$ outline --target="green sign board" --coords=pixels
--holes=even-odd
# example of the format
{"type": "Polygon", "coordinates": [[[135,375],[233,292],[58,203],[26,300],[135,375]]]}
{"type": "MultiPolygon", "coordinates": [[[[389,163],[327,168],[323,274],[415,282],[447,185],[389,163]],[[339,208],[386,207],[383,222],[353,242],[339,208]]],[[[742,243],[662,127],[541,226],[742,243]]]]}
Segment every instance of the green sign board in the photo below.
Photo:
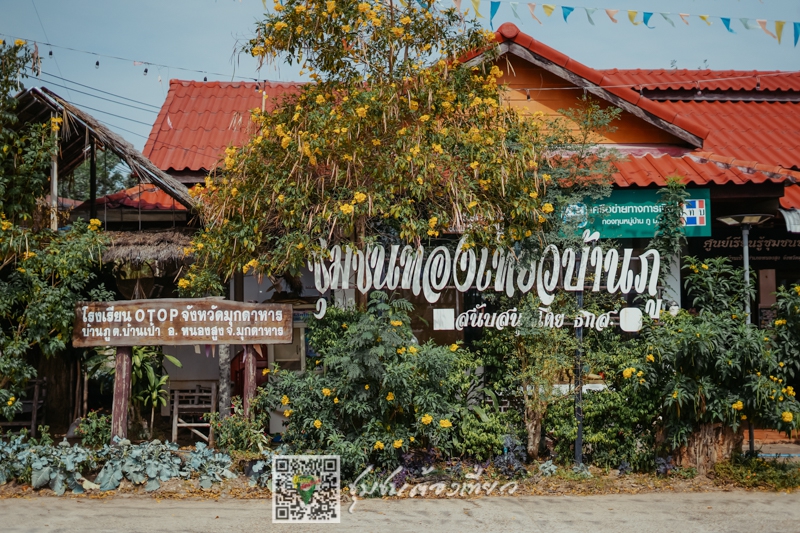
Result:
{"type": "MultiPolygon", "coordinates": [[[[657,227],[657,218],[663,208],[657,190],[642,189],[640,190],[614,190],[609,197],[588,205],[571,206],[569,217],[579,216],[585,220],[584,228],[599,231],[601,238],[653,238],[657,227]]],[[[710,191],[706,189],[689,189],[689,196],[684,205],[684,232],[687,237],[711,237],[710,191]]]]}

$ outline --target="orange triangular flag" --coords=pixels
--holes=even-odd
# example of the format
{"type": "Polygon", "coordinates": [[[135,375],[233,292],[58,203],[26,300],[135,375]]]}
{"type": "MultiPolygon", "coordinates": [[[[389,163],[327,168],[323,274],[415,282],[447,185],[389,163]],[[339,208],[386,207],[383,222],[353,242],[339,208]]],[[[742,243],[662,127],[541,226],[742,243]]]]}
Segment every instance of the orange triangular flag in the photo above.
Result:
{"type": "Polygon", "coordinates": [[[777,39],[777,36],[768,30],[766,25],[768,20],[764,19],[757,19],[758,24],[765,33],[774,38],[777,39]]]}
{"type": "Polygon", "coordinates": [[[635,19],[638,13],[638,11],[636,11],[628,10],[628,17],[630,21],[633,25],[638,25],[642,22],[636,22],[635,19]]]}
{"type": "Polygon", "coordinates": [[[615,17],[615,15],[620,11],[617,9],[605,9],[605,11],[613,23],[617,23],[618,21],[615,17]]]}
{"type": "Polygon", "coordinates": [[[528,3],[529,10],[531,15],[533,19],[542,24],[542,22],[535,16],[534,12],[536,7],[536,3],[528,3]]]}
{"type": "Polygon", "coordinates": [[[775,21],[775,30],[777,35],[777,39],[779,44],[781,43],[782,32],[785,24],[785,21],[775,21]]]}
{"type": "Polygon", "coordinates": [[[689,25],[688,17],[691,15],[684,13],[679,13],[680,18],[681,18],[686,25],[689,25]]]}

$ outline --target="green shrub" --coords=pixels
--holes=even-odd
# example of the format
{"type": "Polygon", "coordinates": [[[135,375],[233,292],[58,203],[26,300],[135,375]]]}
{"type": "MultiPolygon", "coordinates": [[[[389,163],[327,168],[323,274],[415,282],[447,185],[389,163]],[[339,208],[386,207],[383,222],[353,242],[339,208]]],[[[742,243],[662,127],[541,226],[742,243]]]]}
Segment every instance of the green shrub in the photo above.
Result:
{"type": "Polygon", "coordinates": [[[265,433],[265,427],[268,423],[268,413],[258,408],[260,402],[256,400],[250,417],[245,416],[242,401],[239,397],[233,397],[232,402],[232,412],[228,417],[222,418],[218,412],[204,414],[204,418],[209,421],[214,431],[216,446],[230,453],[237,452],[261,453],[269,444],[267,435],[265,433]]]}
{"type": "Polygon", "coordinates": [[[111,417],[107,415],[103,415],[98,411],[90,411],[80,422],[78,427],[76,433],[81,439],[82,444],[86,447],[95,449],[100,448],[111,442],[111,417]]]}
{"type": "Polygon", "coordinates": [[[372,293],[366,312],[361,313],[331,308],[323,321],[310,322],[310,343],[319,355],[320,365],[303,373],[274,371],[256,402],[262,411],[282,410],[289,420],[283,439],[293,451],[341,455],[343,474],[357,475],[368,463],[387,468],[398,464],[401,454],[415,448],[437,447],[445,453],[456,451],[454,441],[456,418],[461,411],[455,399],[460,377],[457,370],[458,346],[437,346],[430,342],[420,345],[412,335],[408,313],[413,307],[403,299],[390,300],[384,293],[372,293]]]}

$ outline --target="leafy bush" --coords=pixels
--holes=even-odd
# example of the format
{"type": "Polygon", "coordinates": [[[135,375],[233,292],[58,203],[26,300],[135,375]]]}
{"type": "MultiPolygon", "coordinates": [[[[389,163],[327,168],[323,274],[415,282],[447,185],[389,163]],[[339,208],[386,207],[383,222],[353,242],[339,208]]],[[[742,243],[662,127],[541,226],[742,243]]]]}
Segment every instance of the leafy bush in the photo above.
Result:
{"type": "MultiPolygon", "coordinates": [[[[232,451],[262,453],[269,443],[264,427],[268,424],[268,413],[259,407],[263,404],[256,400],[253,405],[251,416],[245,416],[241,398],[235,396],[232,400],[232,412],[228,417],[222,418],[218,412],[204,414],[204,418],[213,426],[216,446],[231,453],[232,451]]],[[[260,390],[258,394],[264,394],[260,390]]]]}
{"type": "Polygon", "coordinates": [[[500,473],[509,478],[525,475],[527,472],[523,464],[527,457],[526,450],[519,440],[510,435],[505,435],[503,442],[503,453],[495,458],[494,465],[500,473]]]}
{"type": "Polygon", "coordinates": [[[668,441],[673,448],[682,445],[701,423],[721,422],[736,431],[744,420],[788,431],[796,428],[800,407],[794,396],[794,391],[786,382],[800,366],[800,347],[797,334],[789,329],[790,323],[797,326],[800,303],[800,289],[779,292],[779,318],[771,330],[761,330],[755,325],[746,323],[744,304],[746,296],[742,270],[731,266],[725,258],[710,259],[705,262],[689,257],[686,285],[696,312],[681,311],[675,318],[665,313],[658,322],[648,322],[642,332],[644,341],[639,361],[627,370],[626,377],[636,390],[640,388],[652,391],[660,397],[668,441]]]}
{"type": "Polygon", "coordinates": [[[101,490],[105,491],[117,489],[123,478],[127,479],[135,485],[145,484],[145,490],[149,492],[156,490],[160,487],[160,482],[169,480],[186,474],[180,469],[182,462],[176,453],[179,447],[175,444],[167,442],[162,444],[159,440],[133,445],[126,439],[122,439],[117,445],[111,446],[106,445],[97,455],[105,460],[105,464],[95,480],[101,490]]]}
{"type": "Polygon", "coordinates": [[[252,486],[271,487],[272,473],[272,464],[275,453],[270,450],[264,450],[262,454],[264,458],[259,460],[253,464],[251,468],[249,485],[252,486]]]}
{"type": "Polygon", "coordinates": [[[94,468],[96,464],[93,456],[90,451],[77,445],[71,446],[65,439],[58,446],[43,445],[37,445],[29,447],[18,455],[19,462],[30,469],[30,480],[32,488],[37,489],[48,486],[58,495],[62,495],[68,487],[74,493],[84,493],[84,486],[92,485],[81,474],[81,470],[94,468]]]}
{"type": "Polygon", "coordinates": [[[455,400],[457,384],[454,378],[458,347],[439,347],[430,342],[420,345],[412,335],[408,313],[413,307],[404,300],[389,300],[385,293],[372,293],[366,313],[329,309],[324,322],[310,322],[311,345],[320,355],[320,370],[301,373],[275,371],[256,402],[262,411],[282,410],[289,420],[283,439],[294,450],[341,455],[343,474],[352,475],[371,463],[387,468],[397,465],[401,455],[411,449],[435,446],[450,454],[455,449],[453,421],[459,409],[455,400]],[[324,343],[314,344],[314,339],[326,338],[324,343]]]}
{"type": "Polygon", "coordinates": [[[199,484],[201,488],[208,489],[216,482],[221,482],[225,479],[231,479],[237,477],[229,469],[231,465],[232,461],[231,457],[225,454],[217,452],[209,448],[203,443],[195,443],[195,449],[190,452],[189,457],[186,464],[187,472],[199,475],[199,484]]]}
{"type": "Polygon", "coordinates": [[[97,411],[90,411],[80,422],[78,427],[76,433],[80,438],[83,445],[90,448],[99,448],[109,443],[111,439],[111,417],[108,415],[104,415],[97,411]]]}
{"type": "Polygon", "coordinates": [[[20,454],[24,452],[30,447],[26,440],[26,435],[23,431],[16,435],[7,435],[8,441],[0,440],[0,486],[23,475],[25,468],[25,461],[20,459],[20,454]]]}

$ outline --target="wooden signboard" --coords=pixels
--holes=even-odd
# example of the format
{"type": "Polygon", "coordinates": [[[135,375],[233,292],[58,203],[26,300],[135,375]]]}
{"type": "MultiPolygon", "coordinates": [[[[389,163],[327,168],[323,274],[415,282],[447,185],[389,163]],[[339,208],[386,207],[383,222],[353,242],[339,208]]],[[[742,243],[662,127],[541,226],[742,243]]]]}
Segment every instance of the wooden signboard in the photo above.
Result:
{"type": "Polygon", "coordinates": [[[257,304],[229,301],[216,298],[195,299],[168,299],[103,302],[79,302],[76,307],[76,319],[73,334],[73,345],[77,347],[221,344],[289,344],[293,340],[292,306],[288,304],[257,304]]]}

